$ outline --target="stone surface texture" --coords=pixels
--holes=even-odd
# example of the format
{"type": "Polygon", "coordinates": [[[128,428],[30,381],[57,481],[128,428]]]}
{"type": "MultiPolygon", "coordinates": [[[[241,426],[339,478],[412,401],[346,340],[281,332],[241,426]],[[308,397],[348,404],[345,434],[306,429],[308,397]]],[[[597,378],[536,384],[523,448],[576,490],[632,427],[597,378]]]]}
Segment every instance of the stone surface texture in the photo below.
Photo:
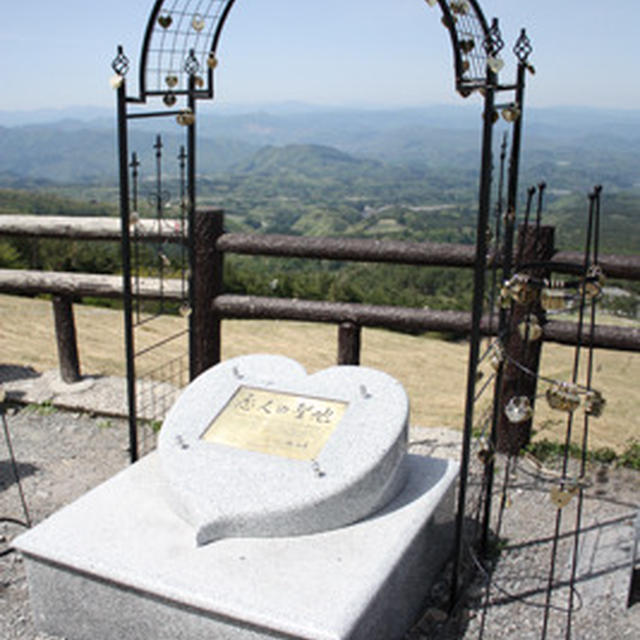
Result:
{"type": "Polygon", "coordinates": [[[381,511],[357,524],[321,533],[291,537],[223,539],[200,548],[194,544],[192,528],[166,505],[158,455],[154,452],[62,510],[13,542],[26,559],[35,622],[41,631],[71,639],[131,640],[142,638],[181,640],[221,637],[231,640],[262,638],[304,638],[308,640],[390,640],[401,637],[421,612],[428,584],[446,559],[452,540],[453,491],[459,465],[450,461],[407,455],[408,480],[402,492],[381,511]]]}
{"type": "Polygon", "coordinates": [[[309,376],[300,364],[288,358],[271,355],[250,355],[228,360],[205,372],[186,388],[170,411],[162,427],[158,446],[167,497],[177,513],[195,528],[198,545],[222,538],[244,536],[286,536],[312,533],[344,526],[366,517],[383,507],[401,491],[408,477],[405,459],[408,434],[409,409],[407,396],[401,384],[385,373],[363,367],[335,366],[309,376]],[[301,460],[202,440],[202,435],[242,386],[348,403],[346,411],[322,448],[313,459],[301,460]]]}

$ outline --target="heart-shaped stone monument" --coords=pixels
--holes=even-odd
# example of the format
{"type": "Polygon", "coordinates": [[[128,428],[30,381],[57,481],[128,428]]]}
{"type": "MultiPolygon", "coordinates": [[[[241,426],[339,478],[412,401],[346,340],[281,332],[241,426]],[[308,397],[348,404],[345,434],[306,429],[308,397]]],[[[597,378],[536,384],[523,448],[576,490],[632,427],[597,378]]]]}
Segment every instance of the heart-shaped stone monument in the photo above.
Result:
{"type": "Polygon", "coordinates": [[[301,364],[279,355],[250,355],[228,360],[205,372],[187,386],[167,416],[160,433],[158,450],[169,502],[175,511],[195,528],[197,544],[202,545],[224,537],[265,537],[307,534],[342,527],[373,514],[399,493],[407,478],[405,459],[409,412],[407,395],[399,382],[382,372],[362,367],[336,366],[308,376],[301,364]]]}

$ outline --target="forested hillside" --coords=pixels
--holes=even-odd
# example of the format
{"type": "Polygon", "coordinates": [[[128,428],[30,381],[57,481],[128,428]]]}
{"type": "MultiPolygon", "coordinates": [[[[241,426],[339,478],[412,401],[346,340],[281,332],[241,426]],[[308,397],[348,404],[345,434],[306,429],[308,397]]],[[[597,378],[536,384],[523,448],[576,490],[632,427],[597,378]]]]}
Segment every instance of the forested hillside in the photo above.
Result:
{"type": "MultiPolygon", "coordinates": [[[[466,109],[440,110],[432,109],[390,112],[318,111],[204,115],[199,123],[198,200],[200,204],[224,207],[228,229],[260,233],[345,236],[474,243],[479,155],[478,114],[466,109]]],[[[597,183],[603,185],[601,253],[639,253],[640,245],[640,119],[635,112],[534,111],[526,122],[523,152],[519,210],[522,215],[526,186],[546,182],[543,222],[557,226],[557,246],[566,249],[581,249],[588,206],[587,193],[597,183]]],[[[117,215],[116,151],[113,123],[100,118],[0,128],[0,214],[25,213],[40,215],[117,215]]],[[[232,257],[227,261],[226,286],[229,291],[442,308],[468,308],[470,275],[459,271],[232,257]]],[[[110,272],[119,270],[118,249],[112,244],[87,245],[75,242],[0,240],[0,266],[110,272]]],[[[131,145],[141,156],[140,214],[153,216],[149,198],[154,189],[153,131],[146,125],[133,131],[131,145]]],[[[163,133],[163,180],[169,196],[167,215],[176,215],[179,191],[176,157],[184,138],[175,127],[163,133]]],[[[494,184],[497,189],[500,145],[507,129],[501,123],[495,135],[494,184]]],[[[158,257],[150,247],[145,259],[152,265],[158,257]]]]}

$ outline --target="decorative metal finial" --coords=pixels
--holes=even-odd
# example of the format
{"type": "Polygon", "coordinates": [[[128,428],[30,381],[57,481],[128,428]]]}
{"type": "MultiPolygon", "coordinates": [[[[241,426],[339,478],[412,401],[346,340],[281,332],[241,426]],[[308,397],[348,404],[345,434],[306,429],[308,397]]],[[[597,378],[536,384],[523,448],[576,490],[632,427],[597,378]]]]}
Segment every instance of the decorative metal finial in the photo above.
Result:
{"type": "Polygon", "coordinates": [[[129,60],[123,51],[123,47],[120,45],[117,50],[117,54],[112,63],[112,68],[115,73],[121,76],[125,76],[129,69],[130,64],[129,60]]]}
{"type": "Polygon", "coordinates": [[[513,51],[520,63],[527,64],[529,57],[533,50],[530,40],[527,35],[525,29],[522,29],[519,37],[514,46],[513,51]]]}
{"type": "Polygon", "coordinates": [[[194,49],[191,49],[187,58],[184,65],[184,69],[186,73],[192,76],[196,74],[200,69],[200,64],[196,58],[194,49]]]}
{"type": "Polygon", "coordinates": [[[160,158],[162,154],[163,145],[162,138],[160,135],[156,135],[156,140],[153,146],[153,147],[156,152],[156,158],[160,158]]]}
{"type": "Polygon", "coordinates": [[[132,154],[132,158],[129,166],[133,169],[133,173],[136,174],[141,164],[137,154],[138,153],[134,152],[132,154]]]}
{"type": "Polygon", "coordinates": [[[485,49],[488,56],[496,57],[504,47],[504,41],[502,38],[497,18],[494,19],[485,39],[485,49]]]}

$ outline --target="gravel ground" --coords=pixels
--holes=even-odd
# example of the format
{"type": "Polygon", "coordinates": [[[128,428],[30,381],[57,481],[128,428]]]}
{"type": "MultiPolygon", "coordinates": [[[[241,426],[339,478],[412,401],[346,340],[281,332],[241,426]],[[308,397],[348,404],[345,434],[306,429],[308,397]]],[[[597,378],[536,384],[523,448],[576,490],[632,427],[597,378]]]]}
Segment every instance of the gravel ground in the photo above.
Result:
{"type": "MultiPolygon", "coordinates": [[[[576,545],[575,531],[578,499],[574,497],[560,512],[551,502],[550,490],[559,483],[553,469],[543,470],[520,458],[516,471],[510,466],[506,499],[501,510],[502,489],[507,461],[498,458],[492,521],[494,533],[501,519],[499,538],[491,541],[499,546],[500,552],[489,573],[476,570],[461,607],[447,621],[439,622],[439,610],[444,607],[442,594],[448,594],[448,581],[442,580],[432,590],[432,607],[410,635],[410,640],[474,638],[565,639],[587,640],[640,638],[640,603],[630,608],[626,607],[630,583],[634,525],[640,494],[640,474],[629,470],[597,466],[589,469],[582,507],[580,534],[576,545]],[[545,605],[556,525],[560,534],[557,546],[549,613],[545,624],[545,605]],[[577,548],[575,582],[572,597],[569,588],[575,547],[577,548]],[[570,597],[572,602],[572,612],[569,620],[570,597]],[[546,623],[546,637],[542,632],[546,623]]],[[[466,563],[477,568],[473,558],[467,557],[466,563]]],[[[569,468],[575,478],[578,468],[569,468]]]]}
{"type": "MultiPolygon", "coordinates": [[[[434,585],[423,619],[408,635],[408,640],[471,638],[541,638],[551,550],[557,511],[548,498],[554,477],[523,460],[516,470],[510,469],[510,481],[500,529],[500,553],[489,576],[477,571],[463,602],[449,619],[442,619],[449,587],[446,576],[434,585]],[[491,586],[488,596],[485,586],[489,579],[491,586]]],[[[589,475],[590,487],[585,490],[579,546],[571,637],[579,640],[640,638],[640,603],[629,609],[625,607],[629,584],[633,518],[638,508],[640,474],[618,469],[592,468],[589,475]]],[[[32,522],[38,522],[126,466],[128,462],[126,421],[42,408],[36,409],[9,409],[7,419],[32,522]]],[[[11,553],[0,558],[0,638],[8,640],[45,640],[33,627],[23,564],[19,555],[11,553]]],[[[565,638],[569,592],[566,584],[572,567],[573,535],[562,536],[558,550],[547,638],[565,638]]],[[[14,480],[4,437],[0,449],[0,518],[24,519],[18,489],[14,480]]],[[[455,457],[460,446],[446,430],[412,430],[412,452],[455,457]]],[[[573,499],[561,512],[560,531],[570,533],[575,527],[577,499],[573,499]]],[[[0,551],[5,550],[22,528],[4,521],[0,526],[0,551]]],[[[498,461],[495,487],[500,491],[506,467],[505,461],[498,461]]],[[[478,484],[472,476],[470,483],[471,505],[478,484]]],[[[500,515],[498,495],[493,515],[500,515]]],[[[154,442],[150,434],[145,443],[149,448],[154,442]]]]}
{"type": "MultiPolygon", "coordinates": [[[[26,408],[15,413],[11,409],[7,413],[6,418],[28,508],[33,523],[37,523],[63,506],[71,502],[127,465],[128,460],[126,423],[121,419],[91,418],[85,414],[57,411],[45,406],[35,410],[26,408]]],[[[40,640],[34,629],[28,601],[28,591],[22,559],[18,554],[12,553],[0,558],[0,638],[8,640],[40,640]]],[[[0,518],[25,519],[4,436],[0,450],[0,518]]],[[[12,538],[24,530],[6,521],[0,525],[0,549],[6,549],[12,538]]]]}

